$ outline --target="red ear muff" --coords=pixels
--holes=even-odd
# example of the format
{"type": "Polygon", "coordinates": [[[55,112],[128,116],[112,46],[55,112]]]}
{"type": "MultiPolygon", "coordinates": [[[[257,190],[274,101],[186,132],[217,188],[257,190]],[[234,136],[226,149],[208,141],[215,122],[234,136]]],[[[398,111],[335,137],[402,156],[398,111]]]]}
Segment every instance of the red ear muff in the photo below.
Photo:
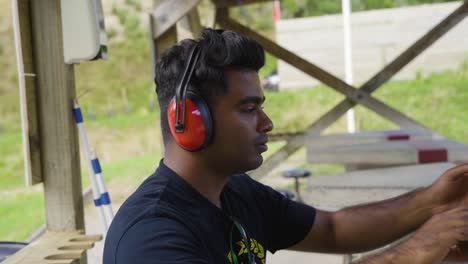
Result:
{"type": "Polygon", "coordinates": [[[196,151],[201,149],[208,145],[212,138],[213,124],[210,112],[208,107],[204,100],[199,96],[187,91],[185,101],[185,119],[184,126],[182,131],[177,131],[176,126],[176,117],[180,119],[184,116],[182,112],[183,111],[182,102],[179,102],[179,112],[176,116],[176,100],[172,99],[169,105],[167,113],[168,121],[171,133],[177,144],[186,150],[191,151],[196,151]]]}
{"type": "Polygon", "coordinates": [[[199,150],[208,145],[212,136],[212,121],[209,109],[207,105],[202,98],[194,93],[187,91],[191,78],[201,52],[198,42],[189,54],[185,68],[180,81],[176,88],[175,96],[169,104],[167,111],[168,120],[171,133],[176,142],[183,148],[189,151],[194,151],[199,150]]]}

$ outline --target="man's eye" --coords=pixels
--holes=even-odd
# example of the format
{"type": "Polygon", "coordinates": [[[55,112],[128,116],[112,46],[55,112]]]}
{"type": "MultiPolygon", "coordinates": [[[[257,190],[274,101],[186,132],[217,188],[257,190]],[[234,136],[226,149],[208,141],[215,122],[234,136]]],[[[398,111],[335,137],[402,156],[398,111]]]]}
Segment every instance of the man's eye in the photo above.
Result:
{"type": "Polygon", "coordinates": [[[250,107],[246,107],[243,111],[248,113],[252,113],[259,110],[263,110],[265,108],[262,106],[252,106],[250,107]]]}

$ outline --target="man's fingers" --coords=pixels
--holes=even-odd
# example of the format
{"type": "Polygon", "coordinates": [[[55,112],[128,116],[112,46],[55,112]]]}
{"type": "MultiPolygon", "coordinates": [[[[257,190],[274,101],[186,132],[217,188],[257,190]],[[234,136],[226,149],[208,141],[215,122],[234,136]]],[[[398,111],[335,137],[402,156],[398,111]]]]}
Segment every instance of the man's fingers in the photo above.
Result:
{"type": "Polygon", "coordinates": [[[468,163],[463,163],[459,165],[449,169],[443,174],[447,175],[449,177],[455,177],[459,175],[464,175],[468,176],[468,163]]]}

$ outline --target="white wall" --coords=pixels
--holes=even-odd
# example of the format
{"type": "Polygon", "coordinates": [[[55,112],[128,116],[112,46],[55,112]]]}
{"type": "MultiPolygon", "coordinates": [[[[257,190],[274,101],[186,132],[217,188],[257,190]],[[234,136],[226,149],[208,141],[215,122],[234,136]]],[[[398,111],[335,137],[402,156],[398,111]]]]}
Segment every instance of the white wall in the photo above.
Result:
{"type": "MultiPolygon", "coordinates": [[[[460,6],[461,2],[447,3],[388,9],[351,13],[353,70],[355,83],[363,83],[375,74],[454,10],[460,6]]],[[[329,15],[327,16],[282,20],[277,23],[277,42],[284,47],[344,80],[343,28],[341,15],[329,15]]],[[[409,64],[404,67],[394,78],[399,79],[413,79],[419,71],[424,75],[433,72],[458,68],[463,61],[468,59],[468,19],[465,19],[452,29],[409,64]]],[[[280,60],[278,68],[281,80],[280,89],[288,89],[309,87],[319,82],[286,63],[280,60]]]]}

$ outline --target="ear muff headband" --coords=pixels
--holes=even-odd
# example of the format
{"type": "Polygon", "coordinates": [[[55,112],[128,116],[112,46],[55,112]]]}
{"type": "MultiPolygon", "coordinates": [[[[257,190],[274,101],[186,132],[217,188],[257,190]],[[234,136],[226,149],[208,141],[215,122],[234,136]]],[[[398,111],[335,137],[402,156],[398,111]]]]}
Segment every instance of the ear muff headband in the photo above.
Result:
{"type": "Polygon", "coordinates": [[[169,104],[167,111],[168,123],[173,137],[179,146],[189,151],[196,151],[201,149],[208,145],[212,138],[213,124],[209,108],[201,96],[191,92],[186,92],[196,64],[200,55],[200,48],[197,44],[190,53],[188,59],[182,78],[179,84],[176,88],[176,95],[169,104]]]}
{"type": "Polygon", "coordinates": [[[190,80],[194,70],[196,64],[200,55],[200,48],[198,42],[190,53],[186,67],[182,76],[182,79],[176,89],[176,104],[175,129],[177,133],[184,133],[185,124],[186,102],[185,103],[186,95],[186,91],[190,80]],[[180,110],[180,104],[182,107],[182,118],[179,118],[180,110]]]}

